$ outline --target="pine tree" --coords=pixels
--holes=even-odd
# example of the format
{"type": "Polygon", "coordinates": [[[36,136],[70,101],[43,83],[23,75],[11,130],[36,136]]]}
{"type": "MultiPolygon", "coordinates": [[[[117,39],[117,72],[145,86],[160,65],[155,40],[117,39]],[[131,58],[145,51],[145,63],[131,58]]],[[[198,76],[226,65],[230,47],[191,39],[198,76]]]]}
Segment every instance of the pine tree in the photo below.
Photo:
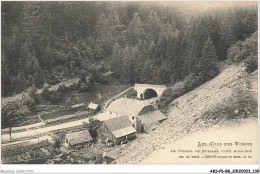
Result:
{"type": "Polygon", "coordinates": [[[145,35],[145,30],[144,32],[143,25],[144,25],[139,16],[138,17],[138,13],[135,13],[132,20],[127,29],[126,33],[126,37],[129,45],[133,46],[139,43],[138,42],[138,41],[143,39],[145,35]]]}
{"type": "Polygon", "coordinates": [[[203,81],[206,81],[210,79],[219,73],[219,71],[217,63],[217,57],[214,46],[210,38],[208,36],[208,39],[203,48],[201,57],[197,60],[196,64],[196,68],[195,72],[199,78],[203,81]]]}
{"type": "Polygon", "coordinates": [[[107,55],[105,56],[111,55],[113,47],[114,40],[113,35],[112,29],[109,23],[109,21],[106,17],[105,14],[101,14],[98,21],[97,22],[96,29],[96,33],[98,41],[101,45],[99,46],[103,47],[101,49],[105,52],[101,54],[103,54],[107,55]]]}
{"type": "Polygon", "coordinates": [[[120,47],[118,43],[116,43],[113,48],[113,52],[111,56],[111,71],[113,71],[114,72],[116,77],[119,78],[120,78],[121,74],[121,70],[122,58],[122,52],[120,47]]]}

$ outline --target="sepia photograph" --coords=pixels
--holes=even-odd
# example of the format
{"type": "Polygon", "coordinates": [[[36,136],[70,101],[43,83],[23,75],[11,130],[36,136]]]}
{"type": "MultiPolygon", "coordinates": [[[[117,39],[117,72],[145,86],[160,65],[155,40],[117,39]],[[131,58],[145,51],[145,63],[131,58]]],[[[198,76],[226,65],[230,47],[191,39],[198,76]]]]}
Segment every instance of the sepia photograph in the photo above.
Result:
{"type": "MultiPolygon", "coordinates": [[[[1,164],[3,173],[12,173],[11,169],[3,168],[9,164],[17,165],[44,164],[51,166],[65,164],[73,166],[110,165],[114,166],[132,164],[144,166],[155,165],[258,165],[258,168],[246,170],[242,173],[259,173],[258,148],[258,1],[116,1],[1,1],[1,164]]],[[[20,171],[14,170],[13,173],[38,173],[35,171],[20,171]]],[[[216,166],[207,172],[220,173],[216,166]]],[[[236,168],[223,172],[232,173],[240,172],[236,168]]]]}

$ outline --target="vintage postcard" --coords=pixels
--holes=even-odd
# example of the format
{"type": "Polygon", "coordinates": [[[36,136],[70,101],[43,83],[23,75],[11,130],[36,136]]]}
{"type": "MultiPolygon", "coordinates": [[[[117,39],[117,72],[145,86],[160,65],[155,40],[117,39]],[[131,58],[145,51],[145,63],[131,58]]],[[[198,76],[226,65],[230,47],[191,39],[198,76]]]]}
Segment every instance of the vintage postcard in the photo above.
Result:
{"type": "MultiPolygon", "coordinates": [[[[17,166],[21,164],[45,164],[49,166],[60,164],[83,164],[81,166],[115,164],[162,165],[258,165],[258,7],[258,2],[250,1],[200,1],[166,1],[134,1],[105,1],[1,1],[1,155],[2,173],[37,173],[39,169],[29,170],[11,170],[6,164],[17,166]]],[[[219,169],[215,167],[207,171],[213,173],[259,173],[259,166],[248,168],[219,169]]],[[[41,173],[49,169],[43,167],[41,173]]],[[[74,171],[79,173],[84,171],[74,171]]]]}

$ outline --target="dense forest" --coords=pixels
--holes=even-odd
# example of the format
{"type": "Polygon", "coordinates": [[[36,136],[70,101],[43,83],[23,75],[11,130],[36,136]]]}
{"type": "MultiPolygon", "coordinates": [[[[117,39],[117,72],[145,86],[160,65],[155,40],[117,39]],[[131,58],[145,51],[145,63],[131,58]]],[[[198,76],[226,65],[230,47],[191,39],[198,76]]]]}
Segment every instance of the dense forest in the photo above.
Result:
{"type": "Polygon", "coordinates": [[[240,61],[248,57],[250,58],[249,65],[251,69],[257,68],[257,5],[223,9],[189,15],[173,5],[169,6],[164,6],[153,3],[123,2],[30,2],[2,2],[1,18],[2,22],[1,53],[2,75],[2,96],[7,97],[21,92],[34,85],[38,88],[42,88],[45,83],[52,85],[68,79],[84,75],[92,77],[93,81],[98,81],[100,74],[110,71],[114,72],[117,79],[126,84],[142,83],[161,84],[173,84],[189,76],[196,78],[201,82],[205,82],[219,73],[219,62],[229,59],[233,61],[240,61]]]}

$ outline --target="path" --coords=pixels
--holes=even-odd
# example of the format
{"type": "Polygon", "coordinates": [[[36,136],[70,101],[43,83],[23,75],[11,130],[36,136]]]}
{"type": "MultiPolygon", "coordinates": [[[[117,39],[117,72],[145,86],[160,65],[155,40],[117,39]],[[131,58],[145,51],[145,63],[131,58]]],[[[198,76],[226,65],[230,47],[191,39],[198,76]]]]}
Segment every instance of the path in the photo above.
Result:
{"type": "Polygon", "coordinates": [[[109,104],[110,104],[113,99],[115,99],[119,96],[126,92],[132,88],[134,87],[130,87],[128,88],[122,92],[113,97],[104,103],[104,111],[106,109],[109,104]]]}
{"type": "Polygon", "coordinates": [[[2,148],[5,147],[12,145],[21,144],[35,143],[47,140],[49,141],[54,139],[53,138],[47,135],[43,135],[45,136],[41,136],[36,138],[32,138],[24,140],[17,141],[13,142],[6,143],[1,145],[2,148]]]}
{"type": "MultiPolygon", "coordinates": [[[[18,127],[14,127],[13,126],[12,131],[17,131],[22,130],[29,129],[37,127],[40,127],[44,125],[44,123],[40,122],[38,123],[32,124],[18,127]]],[[[1,130],[2,133],[5,132],[9,133],[9,129],[7,128],[1,130]]]]}
{"type": "MultiPolygon", "coordinates": [[[[12,134],[12,139],[19,139],[27,137],[31,137],[41,135],[43,135],[49,132],[56,130],[72,127],[78,126],[83,124],[83,122],[88,122],[89,120],[89,118],[84,118],[86,119],[83,119],[67,123],[53,126],[47,127],[31,130],[21,132],[13,133],[12,134]]],[[[2,135],[2,138],[1,136],[2,143],[10,140],[9,134],[4,134],[6,135],[2,135]]]]}

